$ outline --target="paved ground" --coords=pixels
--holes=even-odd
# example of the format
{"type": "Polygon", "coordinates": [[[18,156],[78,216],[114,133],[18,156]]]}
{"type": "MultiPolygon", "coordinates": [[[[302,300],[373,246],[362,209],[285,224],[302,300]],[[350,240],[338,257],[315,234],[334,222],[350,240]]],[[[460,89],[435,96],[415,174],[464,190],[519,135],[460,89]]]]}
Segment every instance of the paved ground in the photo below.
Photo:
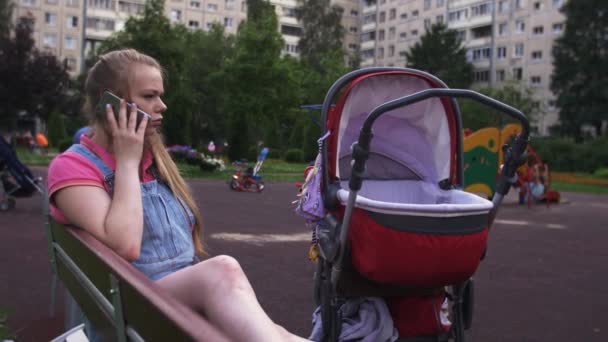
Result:
{"type": "MultiPolygon", "coordinates": [[[[474,324],[468,341],[608,341],[608,249],[608,197],[574,194],[565,194],[570,204],[549,207],[540,206],[529,209],[507,203],[502,209],[491,234],[488,256],[477,273],[474,324]]],[[[264,194],[230,192],[225,183],[200,181],[191,183],[206,219],[207,244],[211,254],[231,254],[240,261],[251,281],[261,303],[273,319],[295,333],[307,335],[310,328],[310,315],[313,309],[311,293],[313,266],[307,261],[308,235],[300,219],[292,213],[290,202],[296,196],[293,184],[268,184],[264,194]]],[[[8,213],[0,213],[0,229],[3,240],[0,252],[0,308],[11,308],[10,326],[19,336],[19,341],[47,341],[62,331],[62,304],[59,290],[55,317],[49,317],[51,276],[42,221],[40,196],[19,201],[16,209],[8,213]]]]}

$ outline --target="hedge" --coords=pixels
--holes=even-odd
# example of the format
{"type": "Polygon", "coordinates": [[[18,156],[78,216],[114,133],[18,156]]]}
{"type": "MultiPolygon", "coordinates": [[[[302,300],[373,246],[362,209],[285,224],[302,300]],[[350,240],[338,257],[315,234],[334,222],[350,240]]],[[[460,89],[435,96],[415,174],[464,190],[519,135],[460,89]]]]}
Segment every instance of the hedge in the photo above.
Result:
{"type": "Polygon", "coordinates": [[[572,140],[561,138],[537,139],[531,139],[531,145],[536,151],[542,160],[550,166],[552,170],[566,172],[581,172],[592,173],[599,169],[608,167],[608,138],[600,139],[583,143],[576,143],[572,140]]]}

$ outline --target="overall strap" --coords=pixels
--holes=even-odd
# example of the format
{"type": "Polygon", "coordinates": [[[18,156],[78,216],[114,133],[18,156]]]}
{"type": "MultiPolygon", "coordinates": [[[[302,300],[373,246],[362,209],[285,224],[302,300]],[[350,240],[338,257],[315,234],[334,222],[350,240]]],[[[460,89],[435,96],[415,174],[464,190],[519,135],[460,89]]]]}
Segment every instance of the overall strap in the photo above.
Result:
{"type": "Polygon", "coordinates": [[[96,166],[104,176],[104,182],[107,186],[111,194],[113,193],[114,179],[114,173],[106,163],[99,157],[83,145],[79,144],[74,144],[65,152],[72,152],[76,153],[85,158],[96,166]]]}

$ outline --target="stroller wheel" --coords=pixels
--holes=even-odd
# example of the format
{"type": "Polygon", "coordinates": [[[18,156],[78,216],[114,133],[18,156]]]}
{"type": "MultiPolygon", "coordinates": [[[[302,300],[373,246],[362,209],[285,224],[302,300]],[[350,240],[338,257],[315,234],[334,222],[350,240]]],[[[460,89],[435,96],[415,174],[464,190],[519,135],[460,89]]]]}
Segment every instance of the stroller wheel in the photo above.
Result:
{"type": "Polygon", "coordinates": [[[256,184],[257,192],[261,192],[260,193],[263,191],[264,187],[264,183],[263,182],[259,182],[256,184]]]}

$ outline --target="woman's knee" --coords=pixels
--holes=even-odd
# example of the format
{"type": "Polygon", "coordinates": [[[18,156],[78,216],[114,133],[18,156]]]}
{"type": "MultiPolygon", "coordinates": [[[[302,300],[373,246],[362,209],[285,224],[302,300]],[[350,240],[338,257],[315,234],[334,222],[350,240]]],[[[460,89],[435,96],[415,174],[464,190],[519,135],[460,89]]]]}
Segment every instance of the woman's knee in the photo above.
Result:
{"type": "Polygon", "coordinates": [[[206,260],[208,271],[218,277],[222,284],[227,289],[231,289],[244,288],[249,289],[250,287],[249,283],[238,261],[230,256],[224,255],[220,255],[207,260],[206,260]]]}

